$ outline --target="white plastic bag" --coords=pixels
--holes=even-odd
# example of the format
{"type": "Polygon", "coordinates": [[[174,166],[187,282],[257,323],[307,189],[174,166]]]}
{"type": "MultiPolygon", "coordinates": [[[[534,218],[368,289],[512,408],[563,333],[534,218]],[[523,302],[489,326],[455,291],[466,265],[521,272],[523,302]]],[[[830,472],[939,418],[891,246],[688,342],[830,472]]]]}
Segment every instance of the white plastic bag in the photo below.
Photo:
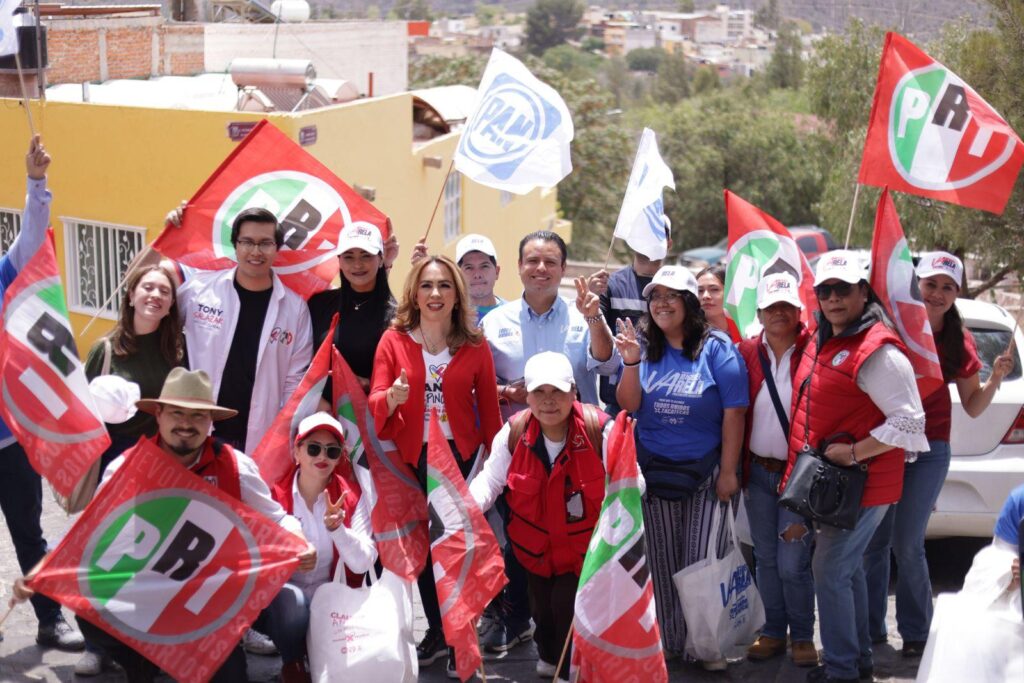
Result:
{"type": "Polygon", "coordinates": [[[343,565],[340,561],[334,580],[318,587],[311,602],[307,645],[311,677],[315,683],[326,683],[343,680],[388,683],[416,683],[418,668],[413,630],[413,611],[410,585],[388,570],[384,570],[381,578],[368,587],[352,588],[339,580],[343,565]]]}
{"type": "Polygon", "coordinates": [[[681,603],[687,630],[685,652],[697,660],[708,661],[742,656],[747,648],[756,638],[765,621],[764,607],[739,547],[733,516],[730,511],[726,520],[733,543],[732,547],[721,560],[716,557],[714,538],[720,526],[723,505],[717,504],[712,523],[712,540],[709,544],[709,557],[677,572],[673,578],[681,603]]]}
{"type": "Polygon", "coordinates": [[[738,497],[738,503],[735,516],[735,528],[736,536],[742,545],[753,546],[752,534],[750,526],[749,518],[745,501],[746,497],[746,493],[741,493],[738,497]]]}

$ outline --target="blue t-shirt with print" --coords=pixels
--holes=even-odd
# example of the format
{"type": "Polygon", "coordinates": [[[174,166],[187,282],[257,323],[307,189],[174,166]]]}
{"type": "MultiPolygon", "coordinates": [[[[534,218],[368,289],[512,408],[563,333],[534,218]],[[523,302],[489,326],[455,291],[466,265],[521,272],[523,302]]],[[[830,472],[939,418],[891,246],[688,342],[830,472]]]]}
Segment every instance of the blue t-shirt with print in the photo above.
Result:
{"type": "Polygon", "coordinates": [[[1024,485],[1020,485],[1011,492],[1002,509],[995,526],[994,535],[1006,541],[1012,545],[1017,546],[1019,542],[1019,525],[1024,516],[1024,485]]]}
{"type": "Polygon", "coordinates": [[[638,437],[643,446],[656,454],[679,461],[696,460],[721,444],[723,408],[747,407],[749,402],[747,373],[744,362],[731,342],[713,332],[706,341],[697,359],[691,362],[680,350],[669,347],[658,362],[643,360],[640,365],[640,379],[642,390],[641,406],[636,414],[638,437]]]}

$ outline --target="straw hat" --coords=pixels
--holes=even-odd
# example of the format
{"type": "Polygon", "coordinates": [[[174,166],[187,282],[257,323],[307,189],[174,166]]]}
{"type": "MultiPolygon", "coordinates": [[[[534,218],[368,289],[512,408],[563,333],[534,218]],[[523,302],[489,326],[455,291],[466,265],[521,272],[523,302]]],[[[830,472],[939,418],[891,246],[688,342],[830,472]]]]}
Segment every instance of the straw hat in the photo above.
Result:
{"type": "Polygon", "coordinates": [[[189,371],[181,367],[175,367],[167,376],[159,398],[155,399],[143,399],[135,402],[138,409],[150,414],[155,414],[157,405],[161,404],[197,410],[210,410],[214,421],[228,419],[239,413],[235,410],[218,406],[213,401],[212,382],[205,371],[189,371]]]}

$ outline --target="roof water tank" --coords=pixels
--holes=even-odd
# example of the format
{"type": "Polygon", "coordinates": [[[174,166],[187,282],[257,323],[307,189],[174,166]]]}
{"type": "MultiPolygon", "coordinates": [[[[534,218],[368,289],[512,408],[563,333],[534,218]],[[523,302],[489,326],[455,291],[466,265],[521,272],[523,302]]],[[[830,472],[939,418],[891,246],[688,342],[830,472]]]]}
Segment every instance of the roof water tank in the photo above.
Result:
{"type": "Polygon", "coordinates": [[[271,11],[273,15],[283,22],[303,22],[309,20],[311,11],[309,3],[305,0],[275,0],[271,5],[271,11]]]}

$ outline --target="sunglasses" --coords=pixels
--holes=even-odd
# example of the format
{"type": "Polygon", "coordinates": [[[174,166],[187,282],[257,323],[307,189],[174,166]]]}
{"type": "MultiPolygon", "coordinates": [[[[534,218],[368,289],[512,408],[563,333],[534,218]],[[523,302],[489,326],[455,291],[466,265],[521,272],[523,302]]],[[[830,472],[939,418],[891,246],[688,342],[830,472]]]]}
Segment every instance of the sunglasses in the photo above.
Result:
{"type": "Polygon", "coordinates": [[[851,283],[843,282],[830,285],[824,284],[815,286],[814,289],[816,295],[819,300],[826,300],[831,298],[833,291],[838,297],[843,298],[849,296],[855,285],[851,283]]]}
{"type": "Polygon", "coordinates": [[[305,443],[305,447],[307,454],[311,457],[318,457],[323,450],[326,457],[331,460],[336,460],[340,458],[343,452],[343,448],[340,446],[326,446],[316,443],[305,443]]]}

